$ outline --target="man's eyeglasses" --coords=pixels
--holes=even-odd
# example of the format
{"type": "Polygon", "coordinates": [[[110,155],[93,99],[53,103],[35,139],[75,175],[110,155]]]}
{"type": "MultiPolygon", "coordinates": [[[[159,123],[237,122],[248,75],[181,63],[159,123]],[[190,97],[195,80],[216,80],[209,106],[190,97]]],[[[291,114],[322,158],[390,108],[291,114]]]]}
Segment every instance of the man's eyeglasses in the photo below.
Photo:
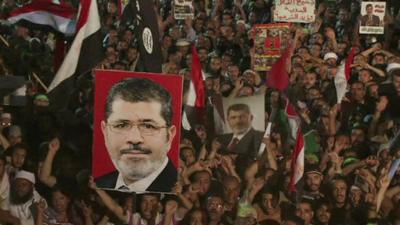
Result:
{"type": "Polygon", "coordinates": [[[151,136],[159,134],[160,130],[164,128],[168,128],[168,126],[158,126],[157,124],[150,122],[142,122],[136,123],[129,121],[120,121],[122,122],[109,123],[108,122],[106,126],[108,126],[112,132],[117,133],[123,134],[128,132],[131,131],[134,126],[136,126],[142,135],[151,136]]]}

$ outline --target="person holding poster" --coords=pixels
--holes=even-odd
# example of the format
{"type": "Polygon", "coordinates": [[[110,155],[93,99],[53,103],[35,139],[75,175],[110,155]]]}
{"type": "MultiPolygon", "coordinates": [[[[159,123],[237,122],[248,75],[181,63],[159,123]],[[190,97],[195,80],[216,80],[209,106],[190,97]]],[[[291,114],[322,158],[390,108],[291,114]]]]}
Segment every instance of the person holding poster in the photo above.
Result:
{"type": "Polygon", "coordinates": [[[381,21],[379,17],[379,16],[373,14],[373,5],[371,4],[367,4],[366,7],[366,14],[361,17],[361,26],[381,26],[381,21]]]}
{"type": "Polygon", "coordinates": [[[172,100],[171,94],[162,86],[147,78],[128,78],[120,81],[113,85],[109,92],[106,100],[105,113],[105,117],[101,122],[101,130],[104,136],[104,142],[110,157],[114,165],[117,170],[99,177],[95,180],[98,187],[123,191],[136,192],[152,191],[153,192],[170,192],[177,179],[177,171],[167,155],[171,147],[171,144],[177,132],[176,126],[172,124],[173,113],[172,100]]]}

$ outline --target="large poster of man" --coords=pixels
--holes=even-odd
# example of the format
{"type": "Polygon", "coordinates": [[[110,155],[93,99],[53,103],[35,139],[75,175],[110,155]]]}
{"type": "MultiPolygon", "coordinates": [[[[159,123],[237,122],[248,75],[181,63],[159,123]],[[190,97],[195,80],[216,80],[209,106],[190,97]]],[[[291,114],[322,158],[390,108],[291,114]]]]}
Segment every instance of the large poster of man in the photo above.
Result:
{"type": "Polygon", "coordinates": [[[99,188],[115,190],[126,192],[161,192],[170,193],[177,180],[177,173],[180,129],[183,80],[180,76],[105,70],[97,70],[95,78],[95,96],[93,162],[93,176],[99,188]]]}
{"type": "Polygon", "coordinates": [[[276,23],[274,24],[267,24],[257,25],[253,28],[254,30],[254,42],[255,54],[254,70],[259,71],[270,71],[272,65],[276,60],[280,58],[282,49],[286,49],[287,44],[288,44],[291,37],[288,23],[276,23]]]}
{"type": "Polygon", "coordinates": [[[224,116],[216,117],[214,119],[219,120],[223,117],[225,121],[215,121],[216,124],[224,124],[223,131],[217,138],[221,145],[224,152],[252,156],[256,157],[262,140],[265,128],[264,103],[264,94],[249,97],[229,98],[223,98],[222,105],[223,103],[223,108],[224,116]]]}
{"type": "Polygon", "coordinates": [[[384,22],[383,24],[384,19],[386,4],[386,2],[362,2],[361,7],[360,29],[360,31],[359,29],[360,34],[383,34],[384,32],[384,22]]]}

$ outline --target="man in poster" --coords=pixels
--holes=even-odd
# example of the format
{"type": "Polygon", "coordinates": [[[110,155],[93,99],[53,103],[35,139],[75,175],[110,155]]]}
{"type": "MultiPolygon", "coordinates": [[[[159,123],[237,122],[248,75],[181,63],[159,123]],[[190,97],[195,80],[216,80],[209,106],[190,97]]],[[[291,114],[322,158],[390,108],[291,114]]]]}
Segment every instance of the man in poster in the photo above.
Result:
{"type": "Polygon", "coordinates": [[[240,103],[229,106],[227,110],[227,120],[230,127],[233,133],[222,134],[218,139],[223,147],[225,153],[230,154],[234,154],[245,155],[251,158],[257,157],[257,154],[262,141],[263,135],[262,131],[255,130],[252,126],[253,116],[248,105],[240,103]]]}
{"type": "Polygon", "coordinates": [[[366,7],[366,15],[362,16],[361,19],[361,26],[381,26],[381,21],[379,17],[373,14],[373,5],[371,4],[367,4],[366,7]]]}
{"type": "Polygon", "coordinates": [[[172,188],[175,184],[177,179],[177,173],[176,169],[167,155],[177,131],[175,125],[172,124],[173,113],[172,98],[169,92],[162,86],[149,79],[143,78],[127,78],[113,85],[109,92],[106,100],[105,117],[101,122],[101,129],[104,136],[104,142],[110,157],[117,171],[99,177],[95,180],[98,187],[123,191],[134,192],[152,191],[153,192],[171,192],[172,188]]]}

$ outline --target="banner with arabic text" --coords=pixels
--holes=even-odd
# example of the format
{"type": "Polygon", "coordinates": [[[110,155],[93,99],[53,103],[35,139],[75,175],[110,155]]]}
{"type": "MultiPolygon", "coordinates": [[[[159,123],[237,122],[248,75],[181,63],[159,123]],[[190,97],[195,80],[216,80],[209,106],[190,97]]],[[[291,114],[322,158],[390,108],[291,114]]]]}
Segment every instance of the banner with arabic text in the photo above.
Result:
{"type": "Polygon", "coordinates": [[[274,21],[277,22],[292,22],[307,23],[311,23],[315,21],[315,0],[275,0],[274,21]]]}

